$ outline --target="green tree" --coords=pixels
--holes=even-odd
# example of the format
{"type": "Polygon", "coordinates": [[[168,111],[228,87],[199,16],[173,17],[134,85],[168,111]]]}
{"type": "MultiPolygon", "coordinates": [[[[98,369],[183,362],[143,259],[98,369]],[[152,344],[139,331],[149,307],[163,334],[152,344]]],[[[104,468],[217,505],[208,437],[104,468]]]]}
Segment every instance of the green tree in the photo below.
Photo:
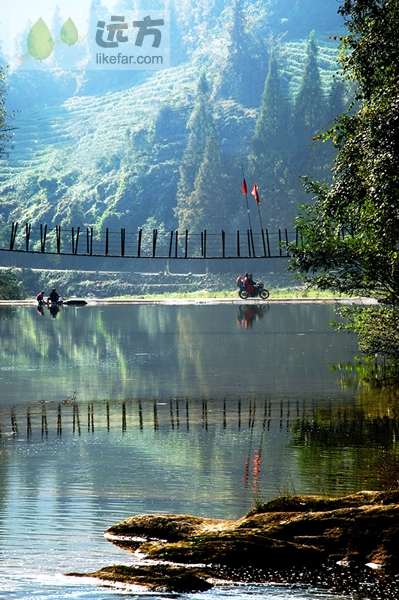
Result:
{"type": "Polygon", "coordinates": [[[246,11],[241,0],[234,0],[231,10],[231,21],[227,26],[229,30],[229,38],[227,42],[227,55],[225,64],[220,67],[219,78],[216,83],[217,95],[224,97],[233,98],[238,102],[247,106],[255,106],[262,91],[262,84],[267,54],[264,43],[248,31],[246,11]]]}
{"type": "Polygon", "coordinates": [[[195,181],[199,171],[203,158],[208,139],[214,128],[213,119],[210,108],[209,88],[205,73],[201,73],[197,86],[195,105],[187,126],[190,131],[187,144],[179,170],[180,176],[177,189],[175,214],[179,224],[179,228],[182,228],[187,221],[187,204],[189,196],[193,192],[195,181]]]}
{"type": "Polygon", "coordinates": [[[294,103],[293,116],[293,130],[295,145],[295,177],[308,173],[310,168],[313,172],[325,163],[324,148],[319,152],[315,162],[314,154],[310,150],[313,138],[328,124],[328,105],[324,96],[317,59],[318,50],[312,34],[308,42],[305,67],[302,75],[300,87],[294,103]]]}
{"type": "Polygon", "coordinates": [[[386,301],[399,303],[399,138],[399,0],[347,0],[340,10],[344,18],[348,33],[342,42],[341,61],[343,75],[350,84],[356,83],[356,98],[359,104],[355,113],[345,113],[338,118],[333,128],[326,136],[333,139],[338,152],[333,168],[331,185],[309,179],[305,179],[305,188],[316,198],[313,206],[303,205],[296,221],[302,236],[302,243],[298,248],[292,247],[291,271],[298,271],[307,282],[322,289],[330,288],[336,291],[378,296],[386,301]]]}
{"type": "Polygon", "coordinates": [[[249,158],[249,172],[251,179],[257,183],[262,197],[266,196],[267,200],[266,206],[268,211],[267,220],[269,224],[276,220],[284,222],[287,217],[287,204],[290,204],[290,191],[288,187],[288,154],[292,145],[292,136],[290,122],[290,112],[289,105],[282,93],[277,61],[274,52],[270,56],[268,72],[265,83],[260,110],[251,144],[251,152],[249,158]]]}
{"type": "Polygon", "coordinates": [[[225,193],[225,176],[222,175],[222,166],[219,149],[215,134],[209,136],[206,147],[202,163],[201,164],[194,184],[194,188],[187,200],[185,212],[182,213],[179,227],[184,230],[187,229],[196,232],[207,230],[212,233],[219,232],[226,227],[228,211],[228,200],[225,193]]]}
{"type": "Polygon", "coordinates": [[[16,276],[15,272],[11,269],[0,270],[0,300],[17,300],[24,299],[26,296],[22,290],[21,285],[16,276]]]}

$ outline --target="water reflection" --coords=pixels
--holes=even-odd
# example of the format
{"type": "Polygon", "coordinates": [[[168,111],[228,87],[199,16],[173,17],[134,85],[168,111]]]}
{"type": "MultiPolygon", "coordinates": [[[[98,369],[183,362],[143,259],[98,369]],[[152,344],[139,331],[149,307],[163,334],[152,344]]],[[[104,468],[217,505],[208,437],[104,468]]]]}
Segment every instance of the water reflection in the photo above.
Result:
{"type": "Polygon", "coordinates": [[[239,329],[248,329],[253,327],[254,322],[258,321],[264,317],[265,313],[269,310],[270,306],[268,304],[264,304],[260,305],[253,304],[251,305],[240,305],[238,314],[237,315],[237,325],[239,329]]]}
{"type": "Polygon", "coordinates": [[[348,334],[340,336],[328,329],[328,323],[334,316],[333,306],[316,305],[263,305],[258,307],[214,306],[112,306],[62,307],[56,319],[41,318],[35,308],[15,308],[5,311],[0,308],[0,403],[16,404],[44,400],[64,401],[76,389],[80,399],[90,400],[161,397],[166,398],[186,394],[206,397],[223,396],[238,398],[250,394],[261,397],[267,392],[273,395],[298,396],[298,391],[310,397],[340,393],[339,374],[330,371],[327,364],[351,360],[357,349],[356,337],[348,334]],[[237,310],[241,327],[237,328],[237,310]]]}
{"type": "Polygon", "coordinates": [[[387,473],[396,473],[397,405],[393,396],[389,401],[370,386],[348,384],[348,373],[328,366],[349,363],[358,350],[356,337],[328,330],[328,322],[334,318],[333,306],[311,305],[260,306],[262,312],[248,313],[248,307],[226,306],[143,306],[62,308],[55,319],[39,315],[35,308],[0,308],[0,551],[5,578],[0,575],[0,593],[23,600],[45,589],[41,597],[104,597],[103,591],[88,591],[80,581],[76,589],[60,582],[56,589],[40,582],[68,571],[93,571],[105,564],[126,562],[126,554],[104,540],[103,529],[133,514],[157,512],[192,514],[218,518],[239,518],[251,508],[255,498],[271,499],[281,492],[322,493],[338,496],[361,489],[376,489],[389,483],[387,473]]]}
{"type": "MultiPolygon", "coordinates": [[[[238,490],[260,493],[269,498],[290,487],[299,493],[325,493],[339,495],[365,488],[376,489],[389,485],[387,463],[391,465],[392,481],[396,481],[397,471],[394,467],[393,454],[399,434],[399,422],[385,414],[380,414],[377,406],[365,412],[361,407],[342,404],[306,403],[305,399],[273,401],[269,398],[228,400],[224,398],[212,400],[187,398],[172,398],[165,402],[136,400],[117,402],[81,403],[74,396],[62,403],[44,403],[34,406],[0,408],[0,435],[7,444],[17,440],[35,444],[41,440],[51,443],[58,439],[77,439],[92,436],[112,444],[115,436],[119,442],[145,434],[149,444],[154,444],[159,434],[178,441],[178,447],[186,455],[190,446],[193,456],[201,456],[211,474],[215,455],[235,477],[229,488],[236,490],[228,502],[233,502],[238,490]],[[229,463],[234,460],[234,468],[229,463]]],[[[204,493],[214,495],[216,482],[210,478],[209,489],[204,488],[204,493]]],[[[177,465],[180,459],[176,454],[177,465]]]]}

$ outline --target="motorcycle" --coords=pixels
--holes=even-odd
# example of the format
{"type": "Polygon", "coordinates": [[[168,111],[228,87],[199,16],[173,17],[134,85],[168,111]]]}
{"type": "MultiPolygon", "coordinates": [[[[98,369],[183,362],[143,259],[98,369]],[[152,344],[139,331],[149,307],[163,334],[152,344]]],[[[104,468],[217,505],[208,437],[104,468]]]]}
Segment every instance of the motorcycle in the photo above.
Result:
{"type": "Polygon", "coordinates": [[[252,293],[249,293],[244,286],[243,278],[239,276],[236,281],[240,298],[244,299],[253,298],[259,297],[265,300],[269,297],[269,292],[264,286],[263,282],[256,282],[254,290],[252,293]]]}

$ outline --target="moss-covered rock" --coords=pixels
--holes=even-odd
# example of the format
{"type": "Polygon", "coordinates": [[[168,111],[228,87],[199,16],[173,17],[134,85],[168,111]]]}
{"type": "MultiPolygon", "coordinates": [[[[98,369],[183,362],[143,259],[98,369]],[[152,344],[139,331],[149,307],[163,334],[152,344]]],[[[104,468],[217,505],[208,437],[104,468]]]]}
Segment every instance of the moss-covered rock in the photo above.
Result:
{"type": "Polygon", "coordinates": [[[204,591],[210,589],[213,585],[208,579],[214,575],[211,570],[182,567],[160,564],[136,566],[115,565],[103,568],[90,574],[72,573],[66,574],[72,576],[81,576],[97,578],[103,581],[122,583],[132,585],[139,585],[145,587],[154,592],[175,592],[184,593],[204,591]]]}
{"type": "Polygon", "coordinates": [[[359,564],[374,563],[399,571],[399,493],[360,492],[340,499],[309,497],[304,496],[279,499],[258,508],[237,521],[217,520],[181,515],[152,515],[132,517],[108,529],[105,535],[115,543],[125,548],[137,548],[149,558],[189,564],[197,563],[222,564],[231,567],[246,565],[261,568],[284,568],[295,565],[316,566],[331,558],[337,561],[349,561],[359,564]]]}
{"type": "Polygon", "coordinates": [[[188,592],[206,590],[219,580],[270,582],[295,582],[341,592],[361,594],[366,590],[368,598],[398,599],[399,592],[399,492],[361,492],[340,499],[309,496],[279,498],[256,508],[237,521],[204,518],[186,515],[141,515],[129,518],[107,529],[106,538],[128,551],[137,551],[154,563],[129,567],[120,565],[101,569],[89,575],[103,580],[141,585],[156,591],[188,592]],[[199,563],[207,566],[198,569],[199,563]]]}

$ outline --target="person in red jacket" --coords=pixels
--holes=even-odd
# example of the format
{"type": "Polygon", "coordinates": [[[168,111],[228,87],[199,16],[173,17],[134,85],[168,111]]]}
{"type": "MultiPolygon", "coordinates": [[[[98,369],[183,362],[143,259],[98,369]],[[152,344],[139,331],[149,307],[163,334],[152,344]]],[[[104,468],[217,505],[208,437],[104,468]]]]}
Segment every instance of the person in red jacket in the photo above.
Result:
{"type": "Polygon", "coordinates": [[[254,291],[254,286],[253,286],[249,277],[248,273],[245,274],[244,282],[244,286],[246,290],[249,294],[252,294],[254,291]]]}

